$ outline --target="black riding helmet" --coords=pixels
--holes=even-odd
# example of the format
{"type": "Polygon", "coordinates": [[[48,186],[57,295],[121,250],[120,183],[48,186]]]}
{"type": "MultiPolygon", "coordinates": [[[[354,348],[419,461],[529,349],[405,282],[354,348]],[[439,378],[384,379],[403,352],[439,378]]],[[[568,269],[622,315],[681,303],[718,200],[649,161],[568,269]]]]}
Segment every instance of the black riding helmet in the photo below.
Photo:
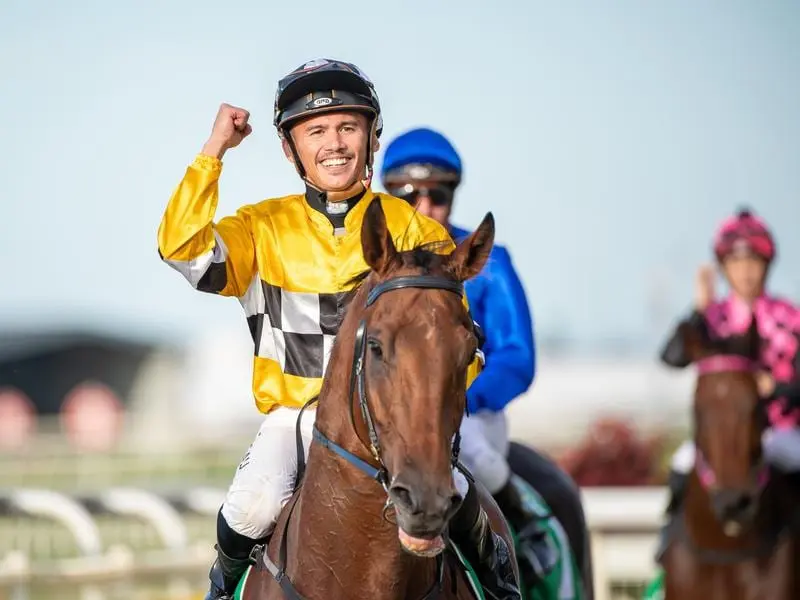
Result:
{"type": "Polygon", "coordinates": [[[273,122],[280,136],[287,140],[294,156],[296,167],[301,177],[305,177],[305,173],[288,130],[298,120],[315,114],[345,110],[359,111],[367,114],[371,121],[370,134],[367,143],[367,167],[371,176],[374,153],[372,137],[380,138],[383,126],[379,99],[371,81],[358,67],[350,63],[330,59],[320,58],[308,62],[295,69],[279,81],[275,97],[273,122]]]}

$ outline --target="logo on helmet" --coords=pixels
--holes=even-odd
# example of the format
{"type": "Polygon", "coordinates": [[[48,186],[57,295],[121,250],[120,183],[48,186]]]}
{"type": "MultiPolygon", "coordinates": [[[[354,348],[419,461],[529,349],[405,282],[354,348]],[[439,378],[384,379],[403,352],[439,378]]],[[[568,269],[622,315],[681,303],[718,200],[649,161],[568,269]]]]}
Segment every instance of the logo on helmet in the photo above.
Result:
{"type": "Polygon", "coordinates": [[[733,254],[745,254],[749,253],[752,249],[749,240],[743,238],[739,238],[734,241],[731,250],[733,254]]]}
{"type": "Polygon", "coordinates": [[[429,167],[422,165],[410,165],[406,170],[409,177],[413,179],[425,179],[431,176],[432,171],[429,167]]]}
{"type": "Polygon", "coordinates": [[[323,58],[319,58],[310,61],[306,63],[302,66],[302,71],[309,71],[320,67],[329,64],[329,61],[323,58]]]}
{"type": "Polygon", "coordinates": [[[333,103],[333,99],[329,97],[320,97],[311,102],[312,107],[318,107],[325,106],[329,105],[333,103]]]}

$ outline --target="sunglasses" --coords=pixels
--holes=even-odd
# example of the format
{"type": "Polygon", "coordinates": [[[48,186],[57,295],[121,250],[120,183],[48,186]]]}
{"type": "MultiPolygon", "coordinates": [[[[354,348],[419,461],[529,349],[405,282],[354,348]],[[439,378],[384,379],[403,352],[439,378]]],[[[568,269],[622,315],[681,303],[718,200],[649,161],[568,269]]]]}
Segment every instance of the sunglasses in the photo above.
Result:
{"type": "Polygon", "coordinates": [[[445,206],[452,203],[454,192],[452,186],[432,183],[426,184],[422,184],[406,183],[406,184],[394,187],[389,187],[388,192],[392,195],[408,202],[413,205],[417,203],[420,196],[425,196],[429,198],[432,205],[439,207],[445,206]]]}

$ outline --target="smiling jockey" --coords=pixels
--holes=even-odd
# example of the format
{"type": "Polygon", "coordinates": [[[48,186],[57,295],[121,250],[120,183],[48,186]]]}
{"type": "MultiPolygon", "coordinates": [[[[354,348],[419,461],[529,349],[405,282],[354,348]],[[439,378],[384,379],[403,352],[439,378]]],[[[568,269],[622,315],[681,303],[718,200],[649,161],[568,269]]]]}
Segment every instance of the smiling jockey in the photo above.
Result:
{"type": "MultiPolygon", "coordinates": [[[[769,294],[766,289],[767,277],[776,255],[776,244],[766,224],[749,210],[743,210],[722,222],[714,238],[714,251],[719,269],[730,288],[730,295],[720,300],[714,298],[714,269],[709,266],[701,267],[697,274],[694,311],[685,320],[711,339],[745,333],[754,314],[763,344],[760,364],[761,370],[756,377],[759,391],[767,406],[770,427],[763,439],[764,457],[767,462],[796,479],[800,473],[800,431],[797,427],[800,420],[800,309],[790,301],[769,294]]],[[[688,477],[695,464],[695,449],[693,441],[686,441],[676,452],[672,461],[669,483],[671,495],[657,557],[661,557],[668,541],[667,537],[670,521],[681,507],[688,477]]],[[[684,368],[689,364],[677,330],[666,344],[661,356],[662,361],[671,367],[684,368]]]]}
{"type": "MultiPolygon", "coordinates": [[[[292,494],[298,459],[294,431],[300,407],[319,394],[327,361],[345,310],[344,302],[352,288],[352,281],[367,269],[361,245],[361,232],[366,208],[377,195],[399,250],[407,250],[428,242],[444,242],[447,253],[455,247],[446,230],[433,220],[418,214],[404,201],[370,190],[373,158],[382,129],[381,109],[373,84],[354,64],[320,58],[298,67],[279,82],[274,105],[274,121],[285,155],[301,176],[306,191],[241,207],[235,214],[214,222],[223,155],[251,133],[248,111],[225,104],[220,108],[210,138],[187,171],[169,201],[158,232],[159,256],[187,279],[196,290],[237,298],[243,307],[255,346],[252,387],[257,407],[264,415],[261,428],[237,470],[217,519],[218,557],[211,571],[209,599],[230,598],[256,544],[268,542],[282,507],[292,494]]],[[[509,550],[503,539],[492,531],[474,486],[459,471],[453,474],[464,501],[450,522],[450,535],[473,565],[488,597],[511,600],[520,598],[509,550]]],[[[311,442],[314,409],[309,409],[300,426],[306,453],[311,442]]],[[[467,384],[477,373],[477,362],[472,363],[467,384]]]]}
{"type": "MultiPolygon", "coordinates": [[[[484,368],[467,392],[468,415],[461,427],[463,462],[487,488],[520,536],[520,542],[532,545],[540,565],[552,565],[554,557],[541,539],[540,519],[522,499],[518,490],[511,480],[511,470],[508,463],[509,441],[505,410],[508,404],[527,390],[534,379],[536,358],[532,318],[526,296],[507,249],[496,243],[482,273],[464,284],[474,319],[482,328],[485,338],[483,346],[486,362],[484,368]]],[[[450,223],[450,215],[456,190],[462,178],[462,160],[452,144],[442,134],[427,128],[409,130],[392,141],[386,149],[381,170],[382,183],[391,195],[405,199],[424,215],[434,218],[446,227],[457,242],[464,239],[469,232],[450,223]]],[[[536,579],[536,567],[529,565],[524,552],[518,554],[522,568],[530,578],[536,579]]]]}

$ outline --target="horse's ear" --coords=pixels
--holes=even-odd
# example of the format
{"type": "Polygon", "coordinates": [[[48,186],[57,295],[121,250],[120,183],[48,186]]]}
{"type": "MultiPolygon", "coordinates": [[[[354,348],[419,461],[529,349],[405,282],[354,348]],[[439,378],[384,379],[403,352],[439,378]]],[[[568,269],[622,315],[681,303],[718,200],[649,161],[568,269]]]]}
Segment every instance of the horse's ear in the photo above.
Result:
{"type": "Polygon", "coordinates": [[[397,251],[388,228],[385,215],[379,197],[375,197],[370,203],[366,211],[361,230],[361,239],[363,255],[366,263],[371,269],[379,274],[384,274],[397,258],[397,251]]]}
{"type": "Polygon", "coordinates": [[[495,228],[493,214],[489,212],[475,231],[458,245],[450,256],[449,264],[454,274],[459,281],[465,281],[477,275],[482,269],[487,261],[493,246],[495,228]]]}

